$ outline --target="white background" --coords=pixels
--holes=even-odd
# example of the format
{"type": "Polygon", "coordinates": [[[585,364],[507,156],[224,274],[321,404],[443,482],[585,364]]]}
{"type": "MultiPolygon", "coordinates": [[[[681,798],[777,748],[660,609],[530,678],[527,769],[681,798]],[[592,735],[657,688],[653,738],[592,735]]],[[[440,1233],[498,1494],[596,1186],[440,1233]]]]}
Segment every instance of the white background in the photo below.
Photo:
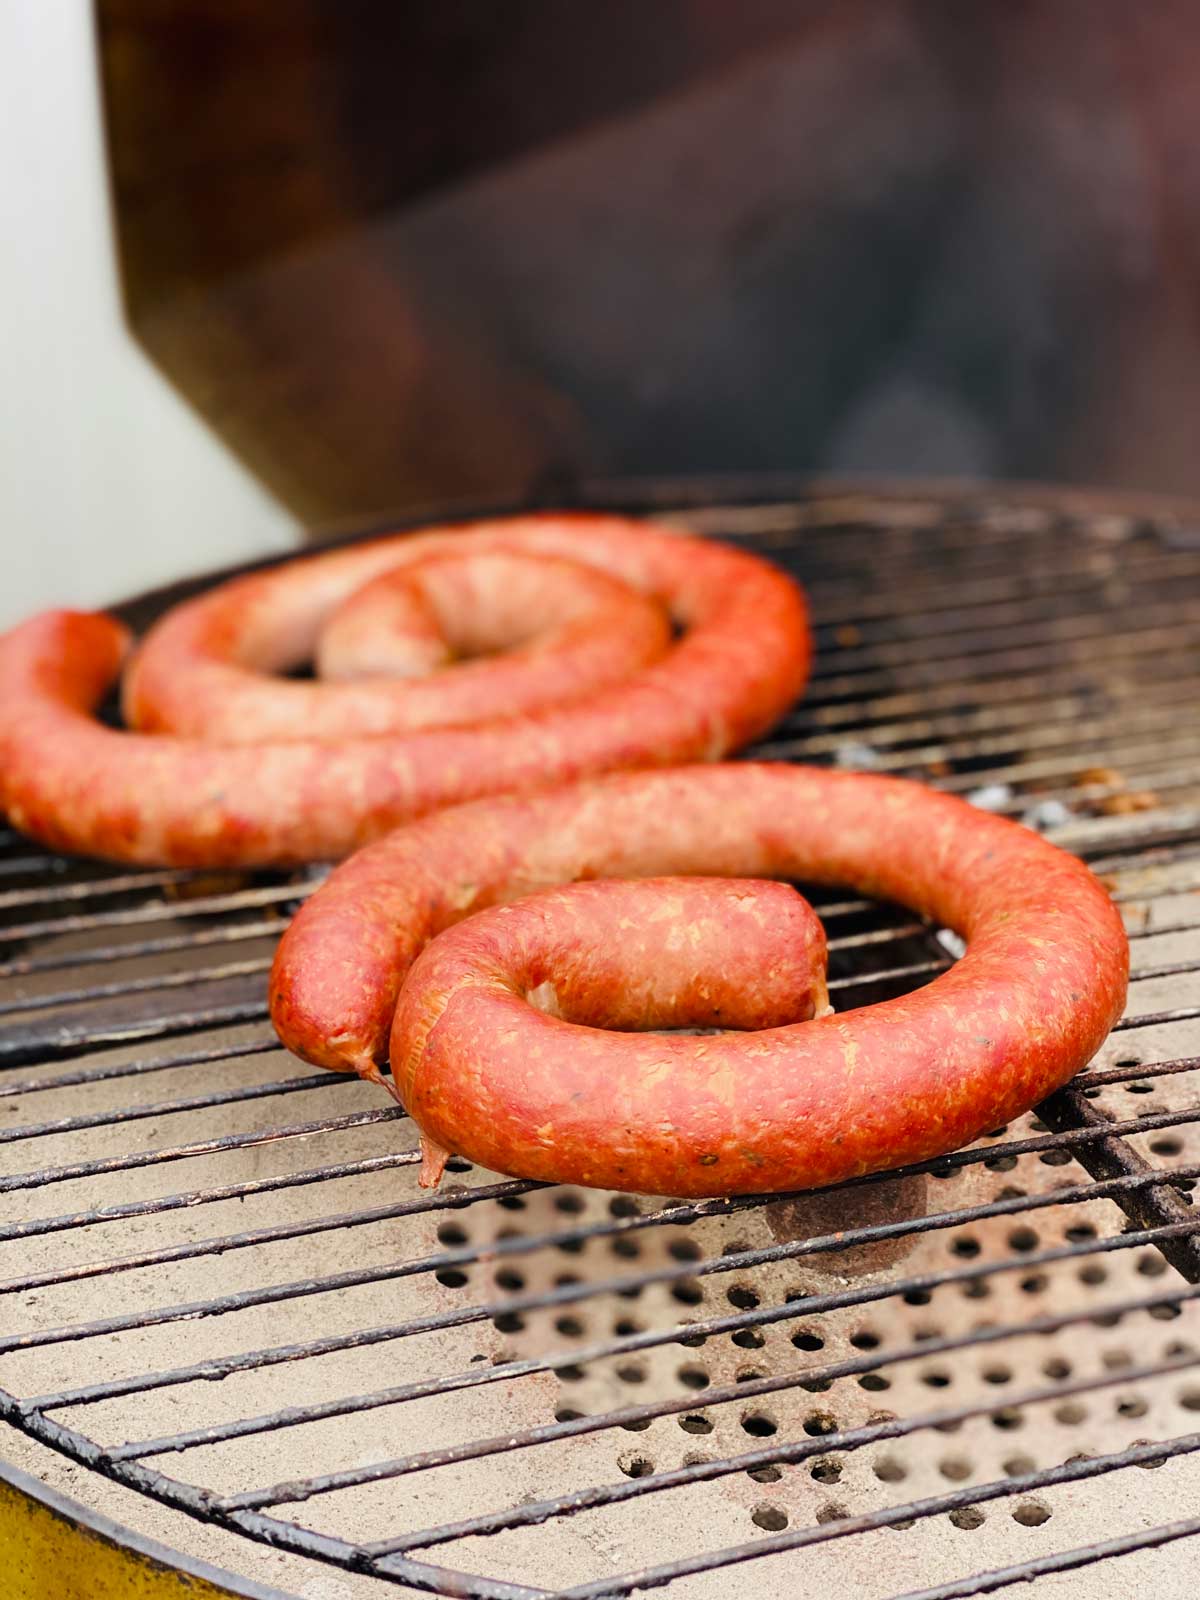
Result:
{"type": "Polygon", "coordinates": [[[109,212],[91,6],[88,0],[0,0],[0,628],[49,605],[100,606],[159,582],[293,544],[299,530],[290,515],[252,479],[139,352],[121,319],[109,212]]]}

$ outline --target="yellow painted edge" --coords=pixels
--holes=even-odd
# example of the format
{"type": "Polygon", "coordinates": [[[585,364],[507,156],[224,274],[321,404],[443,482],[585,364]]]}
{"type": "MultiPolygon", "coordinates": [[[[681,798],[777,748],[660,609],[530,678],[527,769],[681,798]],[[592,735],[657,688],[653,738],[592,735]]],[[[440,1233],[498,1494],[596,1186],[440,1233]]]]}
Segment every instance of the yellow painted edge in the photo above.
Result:
{"type": "Polygon", "coordinates": [[[203,1562],[186,1557],[90,1511],[7,1464],[0,1462],[0,1600],[232,1600],[296,1600],[282,1591],[238,1578],[203,1562]]]}

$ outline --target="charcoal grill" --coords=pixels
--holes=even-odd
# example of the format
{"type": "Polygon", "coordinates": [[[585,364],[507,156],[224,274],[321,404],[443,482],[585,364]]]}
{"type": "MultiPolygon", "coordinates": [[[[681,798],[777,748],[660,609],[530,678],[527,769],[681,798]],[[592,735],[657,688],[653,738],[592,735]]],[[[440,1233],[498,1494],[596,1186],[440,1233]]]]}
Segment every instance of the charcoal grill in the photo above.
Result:
{"type": "MultiPolygon", "coordinates": [[[[1200,520],[1183,507],[1031,490],[817,485],[700,493],[666,487],[649,505],[781,561],[809,586],[818,632],[817,671],[807,697],[756,754],[915,775],[1042,829],[1106,877],[1129,925],[1134,968],[1128,1013],[1088,1071],[1031,1115],[950,1157],[810,1195],[684,1204],[505,1180],[457,1161],[438,1195],[417,1189],[414,1128],[371,1087],[304,1067],[278,1049],[265,1018],[265,974],[277,934],[315,876],[132,872],[52,857],[11,833],[0,838],[0,1194],[0,1456],[137,1535],[287,1595],[343,1600],[409,1589],[488,1600],[624,1595],[657,1586],[676,1600],[780,1591],[949,1600],[1039,1578],[1054,1595],[1117,1596],[1139,1581],[1190,1595],[1200,1555],[1200,1226],[1192,1201],[1200,1170],[1200,726],[1200,520]]],[[[924,984],[954,959],[953,939],[895,908],[823,893],[835,1002],[843,1009],[924,984]]]]}

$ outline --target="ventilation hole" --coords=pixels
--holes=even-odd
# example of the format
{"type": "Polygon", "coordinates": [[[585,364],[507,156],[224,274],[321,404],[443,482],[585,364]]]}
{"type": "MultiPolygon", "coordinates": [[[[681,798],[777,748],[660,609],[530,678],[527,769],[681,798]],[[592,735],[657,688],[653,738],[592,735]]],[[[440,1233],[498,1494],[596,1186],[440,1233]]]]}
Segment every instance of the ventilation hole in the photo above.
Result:
{"type": "Polygon", "coordinates": [[[678,1419],[678,1424],[681,1429],[689,1434],[700,1435],[710,1434],[713,1430],[713,1424],[711,1420],[702,1414],[685,1414],[678,1419]]]}
{"type": "Polygon", "coordinates": [[[619,1194],[610,1199],[608,1207],[610,1214],[617,1218],[626,1218],[640,1215],[640,1206],[634,1196],[619,1194]]]}
{"type": "Polygon", "coordinates": [[[745,1383],[755,1381],[766,1376],[762,1369],[751,1367],[738,1368],[734,1379],[738,1383],[745,1383]]]}
{"type": "Polygon", "coordinates": [[[939,1464],[939,1470],[944,1477],[953,1482],[959,1482],[967,1480],[971,1476],[972,1468],[971,1463],[963,1457],[946,1457],[939,1464]]]}
{"type": "Polygon", "coordinates": [[[1006,1200],[1021,1199],[1027,1197],[1027,1190],[1013,1185],[1006,1185],[997,1192],[996,1198],[1000,1200],[1006,1200]]]}
{"type": "Polygon", "coordinates": [[[994,1427],[1002,1431],[1015,1431],[1024,1425],[1024,1418],[1020,1411],[1010,1407],[1006,1407],[992,1414],[991,1420],[994,1427]]]}
{"type": "Polygon", "coordinates": [[[459,1247],[467,1244],[469,1237],[465,1229],[458,1222],[444,1222],[437,1228],[437,1237],[440,1242],[451,1247],[459,1247]]]}
{"type": "Polygon", "coordinates": [[[935,1327],[923,1326],[912,1331],[915,1342],[922,1343],[938,1339],[942,1336],[940,1329],[935,1327]]]}
{"type": "Polygon", "coordinates": [[[778,1425],[776,1421],[768,1412],[752,1412],[745,1415],[741,1420],[741,1428],[748,1434],[754,1437],[768,1437],[774,1435],[777,1431],[778,1425]]]}
{"type": "Polygon", "coordinates": [[[680,1366],[676,1375],[679,1382],[689,1389],[702,1389],[708,1386],[710,1382],[709,1374],[701,1367],[693,1364],[680,1366]]]}
{"type": "Polygon", "coordinates": [[[810,1475],[813,1480],[825,1486],[833,1485],[840,1481],[843,1473],[843,1466],[837,1458],[827,1458],[817,1462],[810,1468],[810,1475]]]}
{"type": "Polygon", "coordinates": [[[449,1288],[461,1288],[466,1286],[468,1282],[468,1275],[458,1268],[445,1268],[434,1272],[435,1279],[443,1286],[449,1288]]]}
{"type": "Polygon", "coordinates": [[[825,1340],[808,1330],[801,1330],[791,1335],[791,1343],[798,1349],[811,1352],[821,1350],[825,1344],[825,1340]]]}
{"type": "Polygon", "coordinates": [[[756,1329],[744,1329],[734,1332],[731,1336],[731,1343],[741,1349],[761,1349],[765,1343],[764,1336],[756,1329]]]}
{"type": "Polygon", "coordinates": [[[620,1381],[630,1384],[639,1384],[645,1381],[646,1373],[644,1367],[635,1363],[626,1363],[616,1367],[616,1375],[620,1381]]]}
{"type": "Polygon", "coordinates": [[[1123,1314],[1119,1312],[1112,1312],[1094,1315],[1090,1320],[1093,1326],[1106,1329],[1117,1326],[1121,1320],[1123,1314]]]}
{"type": "Polygon", "coordinates": [[[962,1291],[965,1298],[976,1300],[986,1298],[991,1294],[991,1286],[985,1279],[973,1279],[964,1285],[962,1291]]]}
{"type": "Polygon", "coordinates": [[[909,1290],[902,1297],[905,1304],[916,1307],[929,1305],[933,1296],[926,1290],[909,1290]]]}
{"type": "Polygon", "coordinates": [[[953,1239],[950,1244],[950,1250],[955,1256],[966,1259],[972,1259],[979,1256],[981,1252],[981,1246],[978,1240],[971,1236],[960,1236],[953,1239]]]}
{"type": "Polygon", "coordinates": [[[1155,1085],[1144,1081],[1126,1084],[1126,1092],[1132,1094],[1151,1094],[1155,1092],[1155,1085]]]}
{"type": "Polygon", "coordinates": [[[1182,1341],[1173,1341],[1165,1347],[1165,1354],[1169,1357],[1196,1355],[1194,1347],[1182,1341]]]}
{"type": "Polygon", "coordinates": [[[641,1255],[641,1241],[633,1235],[622,1235],[612,1238],[610,1242],[610,1249],[613,1254],[624,1259],[634,1259],[641,1255]]]}
{"type": "Polygon", "coordinates": [[[687,1238],[677,1238],[670,1241],[667,1248],[670,1256],[677,1261],[683,1262],[699,1260],[703,1253],[700,1246],[693,1239],[687,1238]]]}
{"type": "Polygon", "coordinates": [[[495,1238],[497,1241],[524,1237],[524,1230],[518,1226],[510,1225],[496,1229],[495,1238]]]}
{"type": "Polygon", "coordinates": [[[1017,1165],[1017,1157],[1010,1154],[1003,1154],[987,1158],[983,1164],[989,1170],[996,1172],[1005,1172],[1013,1170],[1017,1165]]]}
{"type": "Polygon", "coordinates": [[[713,1458],[710,1454],[703,1452],[694,1452],[686,1452],[682,1459],[682,1466],[687,1467],[709,1463],[713,1458]]]}
{"type": "Polygon", "coordinates": [[[952,1379],[950,1374],[942,1369],[928,1371],[922,1375],[922,1381],[928,1386],[934,1388],[944,1388],[950,1386],[952,1379]]]}
{"type": "Polygon", "coordinates": [[[1133,1358],[1128,1351],[1119,1349],[1103,1352],[1102,1363],[1107,1370],[1119,1370],[1133,1365],[1133,1358]]]}
{"type": "Polygon", "coordinates": [[[525,1288],[525,1279],[522,1274],[510,1268],[503,1268],[495,1274],[495,1281],[498,1286],[506,1291],[517,1292],[525,1288]]]}
{"type": "Polygon", "coordinates": [[[825,1378],[809,1378],[799,1380],[799,1387],[809,1393],[826,1393],[832,1386],[832,1380],[825,1378]]]}
{"type": "Polygon", "coordinates": [[[975,1530],[982,1526],[986,1520],[983,1512],[977,1506],[967,1506],[954,1510],[949,1515],[949,1521],[957,1528],[965,1530],[975,1530]]]}
{"type": "Polygon", "coordinates": [[[845,1507],[834,1503],[829,1503],[819,1508],[816,1514],[816,1522],[822,1525],[847,1518],[849,1513],[845,1507]]]}
{"type": "Polygon", "coordinates": [[[1036,1117],[1031,1117],[1029,1125],[1032,1131],[1038,1133],[1047,1133],[1051,1131],[1045,1123],[1040,1119],[1036,1117]]]}
{"type": "Polygon", "coordinates": [[[892,1456],[885,1456],[873,1463],[873,1470],[876,1477],[881,1481],[889,1483],[895,1483],[903,1481],[907,1475],[907,1470],[899,1460],[892,1456]]]}
{"type": "Polygon", "coordinates": [[[585,1202],[582,1196],[572,1191],[565,1191],[555,1196],[554,1201],[555,1209],[564,1214],[573,1215],[581,1214],[585,1208],[585,1202]]]}
{"type": "Polygon", "coordinates": [[[521,1195],[508,1195],[500,1197],[497,1201],[497,1206],[510,1211],[521,1211],[526,1209],[526,1201],[521,1195]]]}
{"type": "Polygon", "coordinates": [[[734,1285],[727,1290],[726,1297],[729,1303],[738,1309],[746,1310],[757,1308],[760,1302],[758,1294],[748,1287],[740,1285],[734,1285]]]}
{"type": "Polygon", "coordinates": [[[879,1336],[872,1331],[863,1329],[856,1332],[850,1336],[850,1344],[857,1349],[866,1351],[878,1348],[881,1342],[879,1336]]]}
{"type": "Polygon", "coordinates": [[[763,1502],[756,1506],[751,1513],[751,1519],[754,1524],[765,1531],[776,1532],[786,1529],[788,1525],[788,1516],[782,1508],[769,1502],[763,1502]]]}
{"type": "Polygon", "coordinates": [[[984,1369],[983,1376],[985,1382],[994,1385],[1002,1385],[1011,1381],[1013,1375],[1010,1369],[1000,1366],[984,1369]]]}
{"type": "Polygon", "coordinates": [[[1178,1402],[1185,1409],[1192,1411],[1200,1411],[1200,1387],[1189,1387],[1179,1392],[1178,1402]]]}
{"type": "Polygon", "coordinates": [[[1087,1286],[1097,1286],[1103,1284],[1107,1279],[1107,1271],[1099,1262],[1090,1262],[1080,1269],[1078,1276],[1080,1281],[1087,1286]]]}
{"type": "Polygon", "coordinates": [[[1056,1407],[1053,1414],[1057,1421],[1066,1425],[1076,1425],[1086,1420],[1087,1416],[1087,1409],[1077,1401],[1068,1401],[1056,1407]]]}
{"type": "Polygon", "coordinates": [[[555,1246],[560,1252],[575,1255],[583,1253],[588,1241],[584,1239],[562,1239],[555,1246]]]}
{"type": "MultiPolygon", "coordinates": [[[[803,1423],[804,1432],[810,1436],[821,1437],[835,1432],[837,1428],[837,1421],[831,1413],[825,1412],[813,1412],[806,1417],[803,1423]]],[[[769,1431],[773,1433],[775,1429],[773,1424],[769,1431]]]]}
{"type": "Polygon", "coordinates": [[[889,1530],[903,1532],[912,1528],[915,1524],[915,1519],[907,1518],[909,1519],[901,1519],[888,1524],[889,1530]]]}
{"type": "Polygon", "coordinates": [[[936,1431],[946,1434],[953,1434],[959,1432],[962,1426],[962,1420],[950,1420],[934,1424],[936,1431]]]}
{"type": "Polygon", "coordinates": [[[1045,1361],[1042,1368],[1043,1373],[1048,1377],[1054,1380],[1063,1380],[1070,1376],[1072,1369],[1071,1364],[1062,1357],[1052,1357],[1045,1361]]]}
{"type": "Polygon", "coordinates": [[[1096,1229],[1092,1224],[1084,1222],[1072,1225],[1065,1230],[1064,1236],[1067,1242],[1079,1243],[1096,1237],[1096,1229]]]}
{"type": "Polygon", "coordinates": [[[1012,1511],[1013,1519],[1023,1526],[1030,1527],[1040,1526],[1050,1519],[1051,1512],[1042,1502],[1032,1501],[1021,1501],[1012,1511]]]}
{"type": "Polygon", "coordinates": [[[704,1345],[707,1341],[708,1335],[704,1333],[697,1333],[678,1337],[678,1343],[688,1348],[698,1348],[704,1345]]]}
{"type": "Polygon", "coordinates": [[[702,1287],[694,1280],[682,1280],[671,1287],[671,1296],[679,1303],[693,1306],[702,1303],[704,1297],[702,1287]]]}
{"type": "Polygon", "coordinates": [[[1181,1315],[1181,1305],[1177,1302],[1165,1303],[1167,1304],[1157,1305],[1149,1308],[1148,1315],[1153,1319],[1162,1321],[1173,1320],[1181,1315]]]}
{"type": "Polygon", "coordinates": [[[623,1474],[631,1478],[638,1478],[650,1475],[654,1470],[654,1462],[646,1456],[634,1453],[621,1456],[618,1461],[618,1466],[623,1474]]]}
{"type": "Polygon", "coordinates": [[[1036,1249],[1040,1238],[1034,1229],[1027,1227],[1020,1227],[1010,1232],[1008,1236],[1008,1244],[1012,1250],[1023,1253],[1036,1249]]]}
{"type": "Polygon", "coordinates": [[[564,1315],[555,1320],[555,1327],[558,1333],[564,1337],[571,1338],[578,1338],[584,1336],[585,1326],[576,1316],[564,1315]]]}
{"type": "Polygon", "coordinates": [[[1137,1270],[1141,1275],[1149,1277],[1160,1277],[1167,1271],[1167,1264],[1163,1257],[1156,1252],[1140,1256],[1137,1261],[1137,1270]]]}
{"type": "Polygon", "coordinates": [[[515,1333],[524,1330],[526,1325],[524,1317],[519,1312],[503,1312],[494,1317],[492,1321],[494,1328],[498,1331],[504,1333],[515,1333]]]}
{"type": "Polygon", "coordinates": [[[1149,1407],[1147,1402],[1138,1395],[1127,1395],[1118,1397],[1116,1407],[1118,1414],[1127,1418],[1134,1418],[1144,1416],[1148,1411],[1149,1407]]]}
{"type": "Polygon", "coordinates": [[[614,1334],[619,1337],[628,1337],[643,1331],[643,1325],[632,1318],[620,1318],[613,1325],[614,1334]]]}
{"type": "Polygon", "coordinates": [[[890,1389],[891,1385],[890,1380],[877,1373],[868,1373],[858,1379],[859,1386],[864,1390],[876,1392],[890,1389]]]}
{"type": "Polygon", "coordinates": [[[1069,1164],[1073,1159],[1071,1152],[1066,1149],[1055,1148],[1041,1152],[1039,1159],[1042,1164],[1055,1167],[1069,1164]]]}
{"type": "MultiPolygon", "coordinates": [[[[1164,1456],[1156,1460],[1141,1461],[1133,1464],[1145,1470],[1154,1470],[1166,1465],[1167,1457],[1164,1456]]],[[[1142,1447],[1158,1442],[1147,1439],[1138,1439],[1133,1442],[1135,1447],[1142,1447]]]]}
{"type": "Polygon", "coordinates": [[[638,1432],[645,1431],[650,1427],[652,1418],[636,1418],[619,1424],[626,1431],[638,1432]]]}
{"type": "Polygon", "coordinates": [[[781,1480],[782,1474],[781,1468],[772,1464],[748,1470],[747,1475],[751,1480],[761,1483],[773,1483],[781,1480]]]}
{"type": "Polygon", "coordinates": [[[566,1272],[555,1276],[554,1281],[554,1287],[567,1287],[580,1284],[583,1281],[579,1275],[572,1273],[566,1272]]]}
{"type": "Polygon", "coordinates": [[[1177,1156],[1181,1154],[1183,1148],[1181,1140],[1176,1137],[1168,1136],[1151,1140],[1149,1148],[1153,1153],[1167,1157],[1177,1156]]]}
{"type": "Polygon", "coordinates": [[[1023,1292],[1031,1295],[1043,1292],[1048,1286],[1048,1277],[1042,1273],[1029,1274],[1020,1281],[1020,1287],[1023,1292]]]}
{"type": "Polygon", "coordinates": [[[561,1407],[554,1412],[555,1420],[561,1423],[565,1423],[580,1419],[586,1414],[576,1409],[567,1407],[561,1407]]]}
{"type": "Polygon", "coordinates": [[[557,1374],[560,1379],[567,1382],[581,1381],[585,1375],[583,1367],[575,1364],[569,1364],[556,1368],[557,1374]]]}
{"type": "Polygon", "coordinates": [[[743,1253],[752,1248],[746,1240],[731,1240],[722,1245],[721,1256],[727,1257],[743,1253]]]}
{"type": "Polygon", "coordinates": [[[1003,1470],[1008,1477],[1020,1477],[1036,1471],[1036,1464],[1032,1457],[1018,1454],[1007,1459],[1003,1463],[1003,1470]]]}

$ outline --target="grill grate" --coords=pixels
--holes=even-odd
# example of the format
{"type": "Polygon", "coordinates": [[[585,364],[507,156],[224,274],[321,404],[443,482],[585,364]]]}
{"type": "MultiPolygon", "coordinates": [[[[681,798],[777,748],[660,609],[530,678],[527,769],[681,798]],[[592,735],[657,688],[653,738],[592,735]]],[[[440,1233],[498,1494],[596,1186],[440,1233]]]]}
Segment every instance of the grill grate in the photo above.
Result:
{"type": "MultiPolygon", "coordinates": [[[[146,1509],[175,1507],[174,1542],[306,1595],[369,1596],[404,1586],[467,1597],[613,1596],[664,1584],[680,1600],[759,1592],[762,1582],[855,1583],[869,1600],[984,1594],[1035,1577],[1082,1572],[1076,1594],[1122,1593],[1133,1573],[1183,1573],[1200,1519],[1170,1520],[1200,1485],[1200,1226],[1191,1209],[1200,1164],[1200,734],[1186,714],[1197,702],[1200,558],[1177,519],[1082,509],[1043,494],[823,494],[786,502],[692,507],[689,519],[796,569],[814,600],[820,654],[810,693],[760,753],[911,774],[1028,821],[1094,863],[1123,907],[1135,954],[1130,1010],[1091,1068],[1032,1115],[954,1155],[814,1194],[678,1204],[499,1180],[455,1160],[444,1193],[418,1190],[412,1126],[365,1084],[297,1068],[265,1026],[264,976],[279,928],[320,876],[134,873],[47,856],[10,832],[0,840],[0,1115],[0,1398],[6,1455],[40,1444],[90,1470],[69,1487],[92,1502],[125,1485],[146,1509]]],[[[839,1009],[904,992],[952,964],[952,943],[899,909],[818,892],[839,1009]]]]}

